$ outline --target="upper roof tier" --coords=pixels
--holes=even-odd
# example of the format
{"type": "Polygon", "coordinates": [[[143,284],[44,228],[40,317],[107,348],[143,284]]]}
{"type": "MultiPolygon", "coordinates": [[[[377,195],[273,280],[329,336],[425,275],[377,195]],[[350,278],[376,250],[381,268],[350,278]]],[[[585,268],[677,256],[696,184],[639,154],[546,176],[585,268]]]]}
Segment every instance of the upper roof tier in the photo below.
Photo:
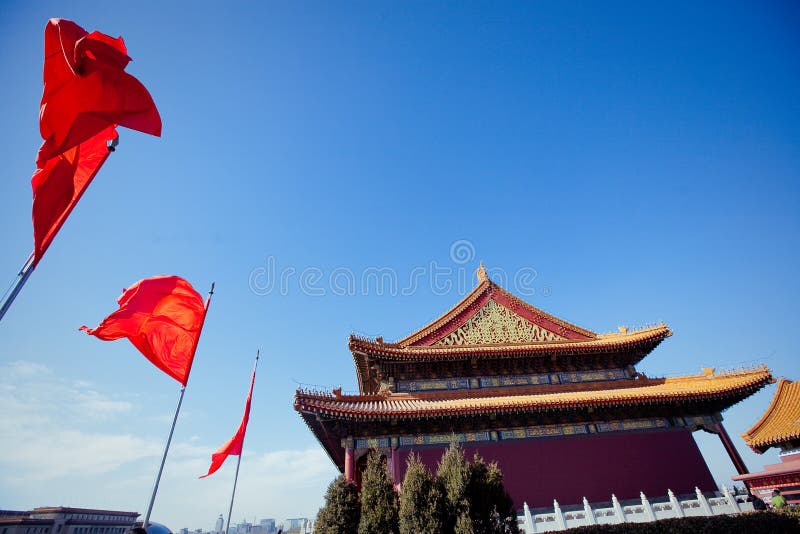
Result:
{"type": "Polygon", "coordinates": [[[793,382],[783,378],[778,383],[772,402],[760,419],[747,431],[741,435],[748,445],[757,453],[762,453],[771,447],[800,441],[800,382],[793,382]]]}
{"type": "MultiPolygon", "coordinates": [[[[463,299],[451,309],[425,327],[394,343],[384,342],[382,338],[372,339],[351,335],[349,342],[359,376],[361,391],[373,391],[379,379],[370,369],[380,367],[380,362],[428,362],[501,358],[540,358],[545,355],[582,355],[623,354],[615,364],[620,365],[635,364],[672,332],[665,324],[630,331],[622,326],[617,333],[599,334],[551,315],[518,298],[490,280],[482,264],[478,271],[478,285],[463,299]]],[[[590,366],[597,367],[596,357],[590,366]]]]}

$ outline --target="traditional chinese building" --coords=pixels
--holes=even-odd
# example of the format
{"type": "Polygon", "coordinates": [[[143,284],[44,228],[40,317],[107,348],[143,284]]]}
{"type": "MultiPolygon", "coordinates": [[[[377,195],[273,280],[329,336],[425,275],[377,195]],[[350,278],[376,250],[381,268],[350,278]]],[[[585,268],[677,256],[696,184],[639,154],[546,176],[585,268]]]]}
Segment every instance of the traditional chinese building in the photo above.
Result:
{"type": "Polygon", "coordinates": [[[672,333],[664,324],[633,330],[621,327],[617,333],[599,334],[559,319],[519,299],[490,280],[481,265],[477,286],[456,306],[424,328],[396,342],[351,336],[350,342],[360,394],[298,390],[293,405],[345,477],[358,482],[369,448],[380,449],[387,458],[395,484],[402,481],[408,455],[414,450],[432,470],[452,439],[461,442],[469,458],[475,451],[502,468],[507,488],[518,508],[551,505],[554,498],[562,502],[604,501],[611,492],[621,499],[647,494],[684,493],[717,488],[691,433],[699,429],[718,434],[740,474],[748,472],[723,427],[720,413],[774,380],[766,367],[721,373],[706,368],[698,375],[654,379],[636,371],[635,366],[672,333]]]}
{"type": "Polygon", "coordinates": [[[742,436],[747,444],[757,453],[761,454],[772,447],[780,448],[780,463],[765,466],[764,471],[750,474],[741,474],[733,479],[745,482],[753,494],[768,501],[774,489],[779,489],[789,504],[800,505],[800,382],[793,382],[782,378],[778,383],[773,400],[759,421],[742,436]]]}

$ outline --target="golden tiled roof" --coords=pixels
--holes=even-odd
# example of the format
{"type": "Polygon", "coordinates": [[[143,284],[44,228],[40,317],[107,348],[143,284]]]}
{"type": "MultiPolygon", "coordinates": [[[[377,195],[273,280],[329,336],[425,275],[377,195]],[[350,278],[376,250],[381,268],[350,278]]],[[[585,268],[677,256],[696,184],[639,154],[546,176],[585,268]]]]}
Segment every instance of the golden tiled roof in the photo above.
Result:
{"type": "Polygon", "coordinates": [[[784,378],[779,381],[772,402],[760,419],[747,431],[741,435],[748,445],[756,452],[762,453],[771,447],[788,441],[800,439],[800,382],[793,382],[784,378]]]}
{"type": "Polygon", "coordinates": [[[464,414],[487,414],[503,412],[518,412],[576,408],[671,403],[720,399],[729,399],[731,405],[773,381],[770,370],[765,365],[754,369],[668,378],[642,378],[637,380],[596,383],[589,387],[579,384],[559,387],[547,386],[513,389],[491,389],[462,392],[403,394],[391,393],[372,395],[346,395],[298,391],[295,396],[295,410],[313,412],[349,419],[368,419],[436,417],[464,414]]]}
{"type": "Polygon", "coordinates": [[[460,323],[466,320],[465,314],[475,310],[475,305],[484,302],[491,296],[504,301],[523,315],[546,322],[572,335],[568,337],[595,338],[597,334],[549,314],[518,298],[490,280],[481,265],[478,272],[479,284],[461,301],[441,316],[422,328],[400,340],[395,345],[405,347],[422,344],[430,344],[429,339],[450,327],[455,323],[460,323]]]}
{"type": "Polygon", "coordinates": [[[549,354],[562,352],[579,353],[605,352],[614,349],[624,349],[638,345],[661,341],[672,334],[665,323],[638,330],[604,334],[600,334],[590,339],[568,339],[530,343],[518,343],[463,345],[402,346],[398,343],[394,344],[381,343],[376,341],[351,335],[349,345],[351,351],[361,351],[391,357],[402,360],[410,360],[434,357],[435,359],[459,358],[476,354],[484,355],[495,354],[509,355],[514,354],[549,354]]]}

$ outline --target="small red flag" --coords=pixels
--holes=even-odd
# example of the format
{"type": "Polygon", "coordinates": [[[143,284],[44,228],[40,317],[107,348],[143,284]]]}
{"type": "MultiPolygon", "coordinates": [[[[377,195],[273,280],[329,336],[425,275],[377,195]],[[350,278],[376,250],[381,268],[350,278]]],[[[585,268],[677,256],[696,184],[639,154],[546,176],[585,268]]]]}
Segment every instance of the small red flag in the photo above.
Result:
{"type": "Polygon", "coordinates": [[[158,368],[185,386],[188,380],[197,344],[203,325],[207,309],[200,294],[185,280],[176,276],[157,276],[139,281],[124,291],[118,300],[119,309],[108,316],[96,328],[80,327],[86,333],[108,341],[126,338],[149,360],[158,368]]]}
{"type": "Polygon", "coordinates": [[[212,454],[212,461],[209,469],[207,473],[198,478],[204,478],[212,474],[220,468],[229,455],[240,455],[242,450],[244,439],[249,418],[253,388],[256,373],[254,369],[252,376],[250,387],[246,402],[244,414],[241,422],[235,434],[228,441],[212,454]]]}
{"type": "Polygon", "coordinates": [[[34,264],[38,263],[56,234],[107,157],[106,142],[117,137],[115,127],[120,125],[154,135],[161,134],[161,120],[152,98],[142,84],[123,70],[130,60],[122,38],[114,38],[98,32],[89,33],[73,22],[62,19],[50,19],[45,30],[44,88],[40,110],[40,132],[44,141],[37,156],[37,169],[32,179],[34,202],[33,214],[34,234],[34,264]]]}

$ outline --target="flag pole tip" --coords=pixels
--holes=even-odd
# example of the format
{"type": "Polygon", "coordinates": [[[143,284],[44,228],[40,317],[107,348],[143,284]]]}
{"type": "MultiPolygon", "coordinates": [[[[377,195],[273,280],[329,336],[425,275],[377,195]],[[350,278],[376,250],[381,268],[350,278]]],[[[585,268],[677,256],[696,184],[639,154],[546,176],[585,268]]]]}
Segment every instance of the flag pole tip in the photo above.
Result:
{"type": "Polygon", "coordinates": [[[209,294],[213,295],[215,287],[215,282],[212,282],[211,285],[211,287],[209,291],[209,294]]]}

